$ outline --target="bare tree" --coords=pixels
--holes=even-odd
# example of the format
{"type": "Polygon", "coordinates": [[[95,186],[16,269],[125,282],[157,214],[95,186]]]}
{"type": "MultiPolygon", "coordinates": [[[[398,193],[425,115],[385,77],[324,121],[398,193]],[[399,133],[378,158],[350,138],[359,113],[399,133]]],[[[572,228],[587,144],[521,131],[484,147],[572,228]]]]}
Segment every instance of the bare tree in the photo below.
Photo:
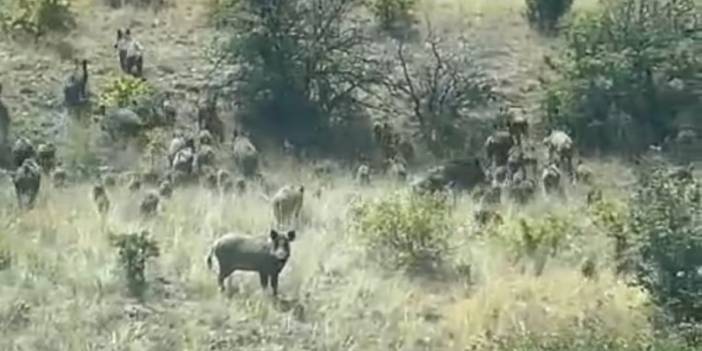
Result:
{"type": "Polygon", "coordinates": [[[397,41],[395,53],[385,67],[390,70],[382,84],[391,99],[379,103],[379,107],[386,112],[407,117],[418,125],[420,136],[433,154],[437,156],[446,156],[447,148],[462,147],[467,131],[460,130],[459,125],[460,120],[465,117],[468,110],[488,103],[494,96],[489,79],[480,69],[471,55],[472,51],[467,41],[463,38],[453,39],[437,36],[430,25],[423,47],[408,44],[403,41],[397,41]]]}

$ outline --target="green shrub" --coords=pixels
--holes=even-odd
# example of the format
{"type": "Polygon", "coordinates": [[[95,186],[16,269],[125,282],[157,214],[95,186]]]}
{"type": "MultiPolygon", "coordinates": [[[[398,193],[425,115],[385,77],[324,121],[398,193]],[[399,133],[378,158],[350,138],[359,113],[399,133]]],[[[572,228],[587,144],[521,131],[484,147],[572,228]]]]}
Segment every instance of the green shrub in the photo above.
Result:
{"type": "Polygon", "coordinates": [[[525,15],[530,24],[541,31],[554,31],[559,21],[571,8],[573,0],[526,0],[526,4],[525,15]]]}
{"type": "MultiPolygon", "coordinates": [[[[222,88],[232,90],[231,97],[239,104],[241,121],[250,130],[282,139],[287,138],[294,144],[327,149],[333,142],[334,133],[367,118],[360,94],[365,91],[376,77],[372,77],[373,59],[369,59],[370,38],[358,10],[362,5],[362,0],[295,0],[270,2],[270,7],[257,0],[224,0],[215,19],[217,25],[230,36],[219,48],[218,56],[239,68],[235,73],[229,71],[222,88]]],[[[354,148],[346,143],[345,148],[354,148]]]]}
{"type": "Polygon", "coordinates": [[[130,106],[134,103],[151,96],[154,92],[154,90],[149,83],[145,80],[126,75],[111,79],[103,88],[99,98],[100,104],[106,108],[113,107],[126,107],[130,106]]]}
{"type": "Polygon", "coordinates": [[[142,231],[143,232],[114,235],[116,234],[110,234],[110,240],[112,245],[118,249],[119,261],[124,271],[130,292],[136,296],[142,296],[146,286],[145,271],[147,261],[151,258],[159,256],[159,248],[156,241],[152,240],[149,236],[148,232],[142,231]]]}
{"type": "Polygon", "coordinates": [[[450,223],[448,203],[441,196],[421,195],[409,192],[399,192],[374,200],[363,201],[353,206],[351,214],[351,222],[353,231],[361,238],[370,250],[383,263],[394,268],[404,268],[409,270],[426,267],[440,263],[448,252],[449,246],[450,223]]]}
{"type": "Polygon", "coordinates": [[[516,222],[516,226],[503,228],[499,232],[503,240],[506,240],[517,260],[523,262],[526,258],[534,264],[534,274],[540,275],[548,258],[556,255],[563,247],[565,243],[570,242],[573,237],[577,235],[579,229],[575,227],[571,218],[567,216],[550,213],[542,217],[528,217],[521,218],[516,222]]]}
{"type": "Polygon", "coordinates": [[[702,75],[694,73],[702,70],[702,46],[698,45],[700,25],[698,19],[699,9],[693,0],[613,0],[604,2],[596,11],[578,16],[565,35],[566,47],[563,57],[552,61],[560,78],[549,84],[542,106],[545,119],[554,127],[566,126],[574,131],[579,144],[633,151],[661,141],[676,131],[676,118],[699,110],[696,92],[702,83],[702,75]]]}
{"type": "Polygon", "coordinates": [[[635,274],[639,284],[649,292],[653,300],[674,323],[690,322],[702,322],[702,269],[702,206],[699,187],[695,182],[673,179],[667,175],[665,169],[659,169],[641,173],[636,190],[631,199],[630,206],[632,249],[636,259],[635,274]]]}
{"type": "Polygon", "coordinates": [[[144,165],[146,169],[151,170],[158,169],[158,162],[165,159],[165,156],[168,149],[168,136],[163,128],[155,128],[144,133],[144,145],[143,161],[146,161],[144,165]]]}
{"type": "Polygon", "coordinates": [[[370,4],[371,11],[382,28],[387,30],[395,28],[398,25],[407,24],[412,20],[413,16],[412,10],[416,4],[416,0],[373,0],[370,4]]]}
{"type": "Polygon", "coordinates": [[[631,243],[631,238],[628,237],[629,230],[628,226],[629,222],[627,203],[611,198],[603,197],[599,197],[590,204],[588,210],[593,222],[597,229],[614,240],[614,258],[617,265],[615,270],[619,273],[624,272],[630,264],[626,255],[631,243]]]}
{"type": "Polygon", "coordinates": [[[74,28],[76,24],[71,9],[70,1],[66,0],[0,0],[0,19],[4,31],[9,32],[21,31],[38,37],[51,31],[65,32],[74,28]]]}

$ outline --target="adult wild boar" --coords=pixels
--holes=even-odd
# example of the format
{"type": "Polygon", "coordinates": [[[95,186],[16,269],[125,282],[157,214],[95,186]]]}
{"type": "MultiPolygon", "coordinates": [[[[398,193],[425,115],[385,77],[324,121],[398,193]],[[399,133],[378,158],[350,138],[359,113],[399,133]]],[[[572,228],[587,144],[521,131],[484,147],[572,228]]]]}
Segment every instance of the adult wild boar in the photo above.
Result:
{"type": "Polygon", "coordinates": [[[273,197],[272,201],[274,216],[278,225],[289,224],[291,220],[299,218],[299,217],[303,203],[304,193],[304,186],[301,185],[297,186],[288,185],[281,188],[273,197]]]}
{"type": "Polygon", "coordinates": [[[487,158],[491,163],[491,167],[501,166],[506,164],[508,159],[509,151],[514,145],[514,141],[511,134],[507,131],[501,130],[497,130],[487,138],[484,146],[487,158]]]}
{"type": "Polygon", "coordinates": [[[279,233],[275,230],[271,230],[269,240],[264,240],[235,233],[228,234],[216,240],[211,247],[206,259],[208,268],[212,270],[212,261],[216,258],[218,265],[218,284],[221,291],[225,290],[224,280],[237,270],[258,272],[262,288],[266,289],[270,280],[273,295],[277,297],[278,278],[291,254],[290,244],[296,237],[295,231],[290,231],[285,235],[279,233]]]}
{"type": "Polygon", "coordinates": [[[40,188],[41,178],[41,171],[39,166],[33,158],[29,158],[24,160],[22,164],[14,173],[12,177],[18,201],[18,204],[21,209],[31,209],[34,205],[40,188]]]}
{"type": "Polygon", "coordinates": [[[34,147],[32,143],[27,139],[22,137],[16,140],[12,148],[12,152],[13,162],[14,167],[21,167],[26,159],[32,158],[36,158],[36,152],[34,147]]]}
{"type": "Polygon", "coordinates": [[[453,182],[456,189],[470,189],[486,181],[486,176],[481,164],[477,158],[468,158],[466,159],[459,159],[451,160],[441,165],[431,168],[427,172],[412,183],[412,187],[417,191],[421,192],[426,191],[431,192],[442,191],[449,183],[453,182]]]}
{"type": "Polygon", "coordinates": [[[258,151],[247,136],[235,132],[233,144],[233,154],[236,165],[245,177],[255,177],[258,173],[258,151]]]}
{"type": "Polygon", "coordinates": [[[549,162],[554,163],[565,170],[572,179],[574,178],[574,168],[572,162],[575,150],[574,149],[574,145],[572,139],[564,132],[559,130],[555,130],[550,133],[550,135],[544,139],[543,144],[548,147],[549,162]]]}

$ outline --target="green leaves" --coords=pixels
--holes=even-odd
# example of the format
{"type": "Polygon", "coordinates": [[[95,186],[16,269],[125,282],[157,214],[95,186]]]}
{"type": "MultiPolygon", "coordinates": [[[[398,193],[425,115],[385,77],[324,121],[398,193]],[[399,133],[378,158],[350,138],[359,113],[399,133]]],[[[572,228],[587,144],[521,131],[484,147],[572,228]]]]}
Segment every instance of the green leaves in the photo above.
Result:
{"type": "Polygon", "coordinates": [[[448,204],[441,196],[420,195],[409,192],[398,192],[382,198],[362,202],[353,207],[351,218],[351,228],[362,240],[374,255],[385,264],[394,268],[412,269],[428,264],[438,263],[442,260],[442,256],[448,252],[449,245],[450,223],[448,204]]]}
{"type": "Polygon", "coordinates": [[[124,270],[128,285],[129,290],[136,296],[141,296],[146,285],[145,273],[146,263],[148,259],[159,256],[160,252],[157,242],[151,239],[147,231],[141,231],[143,232],[114,235],[116,234],[110,234],[110,241],[113,246],[118,249],[118,253],[121,266],[124,270]]]}
{"type": "Polygon", "coordinates": [[[638,263],[635,267],[635,274],[639,283],[648,290],[656,303],[665,311],[667,316],[677,323],[688,321],[702,322],[702,307],[697,302],[702,296],[702,276],[698,271],[702,264],[702,206],[699,202],[699,186],[693,181],[672,179],[663,169],[656,169],[641,176],[637,189],[632,198],[630,206],[630,228],[633,241],[631,247],[638,263]]]}
{"type": "Polygon", "coordinates": [[[100,105],[107,107],[127,107],[137,100],[151,95],[154,91],[147,81],[126,75],[111,79],[103,89],[102,93],[100,95],[100,105]]]}
{"type": "Polygon", "coordinates": [[[19,31],[33,35],[37,37],[49,31],[68,31],[75,27],[76,23],[70,8],[71,6],[70,1],[66,0],[4,0],[0,2],[0,22],[4,31],[9,32],[19,31]]]}
{"type": "Polygon", "coordinates": [[[702,47],[690,45],[690,26],[695,27],[697,12],[693,0],[622,0],[618,1],[605,1],[598,10],[578,16],[565,34],[566,48],[557,68],[560,78],[555,84],[551,84],[542,104],[547,120],[555,125],[564,124],[576,131],[576,137],[586,139],[588,123],[595,120],[611,122],[612,126],[607,128],[611,134],[605,138],[613,142],[610,146],[623,148],[647,146],[651,143],[661,141],[671,127],[677,111],[693,108],[696,101],[689,92],[701,80],[692,73],[702,69],[702,61],[696,58],[702,54],[702,47]],[[614,126],[618,115],[629,116],[639,130],[634,141],[618,138],[616,133],[633,133],[633,127],[614,126]],[[678,91],[665,88],[672,79],[680,79],[682,89],[678,91]],[[558,111],[554,110],[553,105],[558,105],[558,111]],[[646,130],[653,131],[643,135],[646,130]]]}

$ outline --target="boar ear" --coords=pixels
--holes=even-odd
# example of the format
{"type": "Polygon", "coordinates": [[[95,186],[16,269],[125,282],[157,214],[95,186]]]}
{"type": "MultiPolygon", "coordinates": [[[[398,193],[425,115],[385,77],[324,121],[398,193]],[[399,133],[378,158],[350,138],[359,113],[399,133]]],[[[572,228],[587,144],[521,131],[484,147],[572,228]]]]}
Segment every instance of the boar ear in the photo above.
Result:
{"type": "Polygon", "coordinates": [[[296,237],[296,233],[295,230],[292,230],[287,233],[288,239],[290,242],[294,241],[296,237]]]}
{"type": "Polygon", "coordinates": [[[274,229],[271,229],[270,233],[270,237],[273,241],[277,240],[278,236],[279,236],[278,232],[274,229]]]}

